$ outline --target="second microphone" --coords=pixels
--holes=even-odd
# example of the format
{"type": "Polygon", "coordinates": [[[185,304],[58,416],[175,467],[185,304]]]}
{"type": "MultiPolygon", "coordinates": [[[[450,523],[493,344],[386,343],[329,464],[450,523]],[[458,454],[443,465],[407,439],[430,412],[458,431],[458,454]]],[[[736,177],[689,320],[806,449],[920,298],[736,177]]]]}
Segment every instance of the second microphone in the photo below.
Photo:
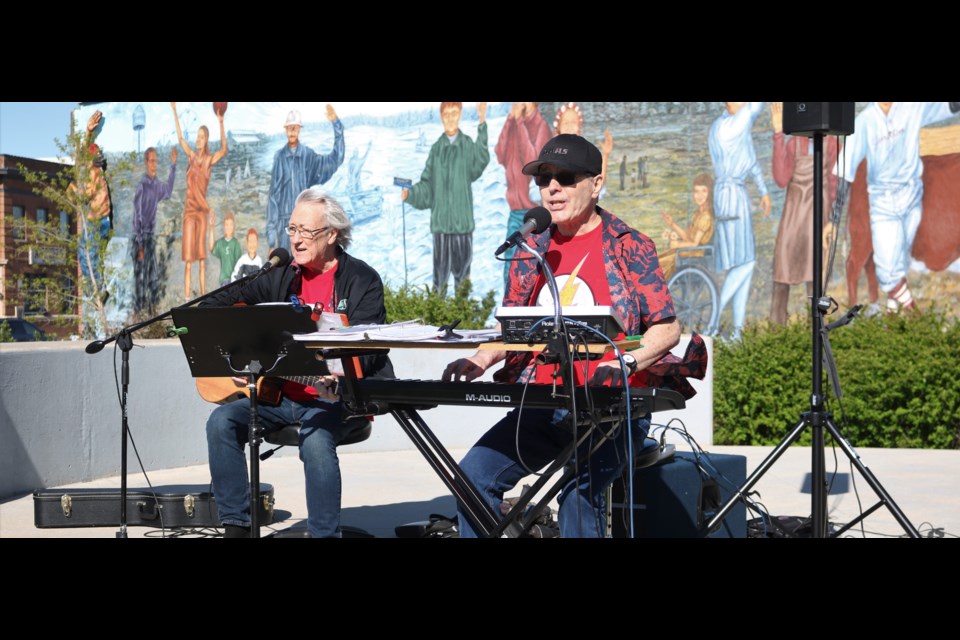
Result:
{"type": "Polygon", "coordinates": [[[534,233],[541,233],[549,227],[552,221],[552,216],[543,206],[531,208],[526,214],[523,225],[506,240],[495,252],[495,256],[499,256],[512,247],[515,247],[527,237],[534,233]]]}

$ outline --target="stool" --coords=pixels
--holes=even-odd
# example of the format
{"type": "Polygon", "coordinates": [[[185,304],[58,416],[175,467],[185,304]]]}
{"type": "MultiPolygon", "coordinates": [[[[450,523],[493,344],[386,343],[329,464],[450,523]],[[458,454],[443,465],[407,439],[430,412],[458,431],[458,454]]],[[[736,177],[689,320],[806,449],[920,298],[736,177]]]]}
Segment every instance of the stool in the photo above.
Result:
{"type": "MultiPolygon", "coordinates": [[[[629,478],[637,470],[655,465],[672,457],[675,452],[675,445],[665,444],[662,449],[660,444],[655,438],[645,437],[639,448],[635,453],[633,465],[628,465],[624,472],[625,477],[629,478]]],[[[613,533],[613,484],[606,489],[606,505],[607,537],[612,537],[613,533]]]]}
{"type": "Polygon", "coordinates": [[[675,449],[675,445],[665,445],[661,451],[660,443],[654,438],[645,437],[641,446],[635,454],[633,468],[634,470],[649,467],[673,456],[675,449]]]}
{"type": "MultiPolygon", "coordinates": [[[[662,448],[660,443],[655,438],[645,437],[638,447],[634,447],[633,463],[625,468],[623,475],[628,478],[637,470],[655,465],[672,457],[675,451],[675,446],[671,444],[664,444],[662,448]]],[[[606,515],[606,537],[612,537],[613,531],[613,483],[605,489],[606,515]]]]}
{"type": "MultiPolygon", "coordinates": [[[[264,441],[276,446],[260,456],[260,460],[266,460],[276,451],[285,446],[299,447],[299,432],[302,424],[298,423],[284,426],[264,434],[264,441]]],[[[358,443],[368,439],[372,432],[372,421],[365,417],[356,417],[348,419],[348,424],[354,426],[336,443],[337,447],[358,443]]],[[[310,538],[309,532],[303,527],[294,527],[286,530],[273,533],[266,537],[275,538],[310,538]]],[[[341,536],[346,537],[374,537],[363,530],[354,527],[341,526],[341,536]]]]}
{"type": "MultiPolygon", "coordinates": [[[[260,455],[260,460],[266,460],[276,451],[285,446],[299,447],[299,433],[301,426],[300,422],[284,426],[278,429],[272,430],[264,434],[264,441],[276,447],[260,455]]],[[[358,443],[368,439],[372,432],[372,422],[363,416],[349,419],[349,423],[355,423],[352,429],[345,434],[341,440],[336,443],[338,447],[358,443]]]]}

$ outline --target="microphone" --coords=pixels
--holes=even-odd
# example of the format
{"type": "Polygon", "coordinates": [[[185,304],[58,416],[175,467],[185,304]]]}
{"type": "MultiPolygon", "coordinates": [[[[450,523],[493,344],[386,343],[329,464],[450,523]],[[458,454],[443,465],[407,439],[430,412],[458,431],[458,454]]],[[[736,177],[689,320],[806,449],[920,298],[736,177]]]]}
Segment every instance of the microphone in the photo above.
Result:
{"type": "Polygon", "coordinates": [[[287,266],[292,260],[290,253],[285,248],[276,248],[271,252],[268,260],[262,267],[259,272],[261,274],[266,272],[278,266],[287,266]]]}
{"type": "Polygon", "coordinates": [[[552,216],[543,206],[531,208],[525,215],[524,222],[520,229],[511,235],[495,252],[495,256],[499,256],[510,248],[516,246],[532,233],[540,233],[546,230],[552,222],[552,216]]]}
{"type": "Polygon", "coordinates": [[[88,354],[94,354],[99,352],[106,346],[106,342],[101,340],[97,340],[90,343],[86,346],[85,351],[88,354]]]}

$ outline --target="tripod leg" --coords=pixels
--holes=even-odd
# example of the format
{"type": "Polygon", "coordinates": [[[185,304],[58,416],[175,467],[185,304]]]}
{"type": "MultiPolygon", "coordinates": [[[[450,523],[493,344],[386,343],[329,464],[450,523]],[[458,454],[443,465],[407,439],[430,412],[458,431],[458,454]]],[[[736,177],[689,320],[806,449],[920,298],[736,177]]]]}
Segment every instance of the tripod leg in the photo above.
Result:
{"type": "Polygon", "coordinates": [[[743,485],[714,516],[700,533],[705,536],[715,529],[729,513],[738,501],[743,500],[745,496],[756,483],[786,450],[791,445],[798,439],[803,430],[808,424],[808,414],[805,413],[785,439],[779,444],[747,479],[743,485]]]}
{"type": "Polygon", "coordinates": [[[825,465],[825,456],[823,426],[824,419],[823,414],[814,412],[811,416],[812,422],[811,462],[812,466],[811,483],[811,511],[812,515],[811,522],[811,538],[827,538],[827,513],[825,465]]]}
{"type": "Polygon", "coordinates": [[[858,470],[904,530],[911,538],[922,538],[921,534],[910,522],[870,470],[864,465],[859,456],[853,448],[841,434],[832,419],[828,418],[825,422],[826,428],[851,462],[858,470]]]}

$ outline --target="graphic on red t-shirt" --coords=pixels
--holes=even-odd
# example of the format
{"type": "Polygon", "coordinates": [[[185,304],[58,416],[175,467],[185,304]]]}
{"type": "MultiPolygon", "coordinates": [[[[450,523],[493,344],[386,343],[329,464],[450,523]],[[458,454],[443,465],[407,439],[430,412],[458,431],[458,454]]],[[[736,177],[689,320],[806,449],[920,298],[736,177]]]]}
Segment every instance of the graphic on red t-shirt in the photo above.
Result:
{"type": "MultiPolygon", "coordinates": [[[[558,233],[553,236],[545,258],[554,273],[562,306],[604,306],[612,304],[604,266],[602,240],[602,226],[598,225],[594,230],[581,236],[565,237],[558,233]]],[[[605,355],[602,360],[574,363],[576,385],[581,385],[591,375],[598,363],[613,358],[613,353],[605,355]],[[585,366],[588,372],[584,377],[585,366]]],[[[536,304],[550,310],[554,308],[553,297],[542,273],[534,297],[536,304]]],[[[537,370],[535,382],[546,384],[553,382],[554,365],[539,365],[537,370]]]]}

